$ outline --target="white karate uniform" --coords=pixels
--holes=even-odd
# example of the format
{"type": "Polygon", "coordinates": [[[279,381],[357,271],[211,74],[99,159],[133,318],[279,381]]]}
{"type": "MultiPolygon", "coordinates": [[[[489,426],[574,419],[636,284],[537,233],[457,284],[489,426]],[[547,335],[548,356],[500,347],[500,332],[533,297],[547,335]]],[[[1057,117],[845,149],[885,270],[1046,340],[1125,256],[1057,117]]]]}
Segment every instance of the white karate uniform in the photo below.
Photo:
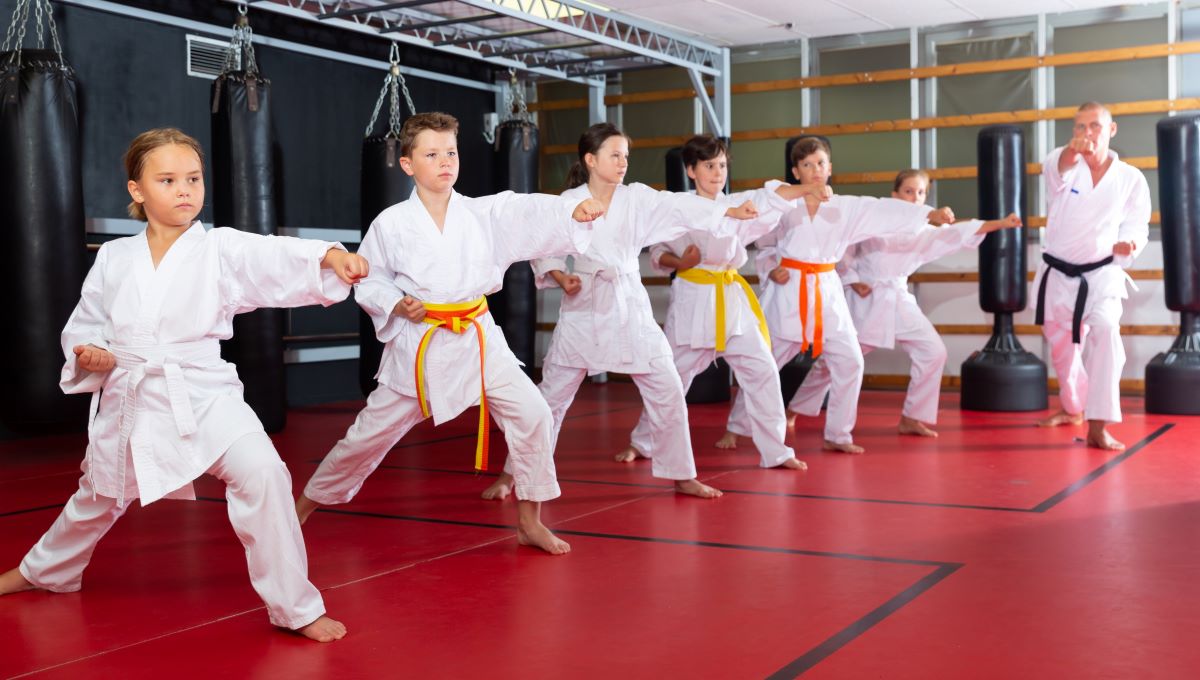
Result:
{"type": "MultiPolygon", "coordinates": [[[[329,452],[306,487],[303,494],[320,504],[348,503],[394,445],[422,419],[414,369],[420,340],[433,327],[392,314],[396,305],[407,294],[426,303],[465,303],[500,290],[506,270],[512,263],[545,256],[580,252],[588,247],[592,225],[576,223],[571,216],[580,199],[507,192],[475,199],[453,193],[440,231],[414,190],[410,199],[386,209],[374,220],[358,251],[371,264],[370,275],[356,287],[356,300],[372,318],[378,338],[385,346],[376,379],[380,383],[342,440],[329,452]]],[[[553,442],[550,412],[488,312],[475,318],[484,332],[487,399],[491,414],[504,431],[509,450],[506,470],[513,472],[517,499],[544,502],[560,495],[552,458],[553,442]]],[[[459,335],[443,328],[434,330],[425,355],[426,393],[435,424],[442,424],[481,402],[480,339],[472,326],[459,335]]]]}
{"type": "MultiPolygon", "coordinates": [[[[1069,263],[1079,265],[1100,261],[1112,255],[1115,243],[1130,240],[1137,245],[1132,256],[1115,257],[1113,263],[1084,274],[1089,289],[1081,326],[1082,346],[1072,343],[1072,321],[1080,280],[1053,270],[1047,281],[1043,332],[1050,346],[1052,361],[1059,380],[1062,409],[1073,414],[1083,413],[1087,420],[1122,421],[1118,388],[1126,356],[1119,331],[1123,300],[1128,297],[1127,286],[1135,285],[1123,269],[1129,267],[1148,241],[1151,200],[1147,183],[1141,171],[1122,161],[1110,150],[1111,165],[1097,185],[1093,186],[1090,169],[1081,155],[1066,173],[1058,173],[1061,146],[1050,153],[1042,165],[1048,202],[1048,213],[1043,252],[1069,263]]],[[[1033,285],[1034,303],[1041,282],[1049,267],[1042,261],[1033,285]]]]}
{"type": "MultiPolygon", "coordinates": [[[[767,274],[785,258],[813,264],[832,264],[840,260],[849,246],[871,238],[914,230],[926,224],[929,207],[898,200],[836,195],[820,205],[815,217],[810,217],[803,199],[794,201],[795,208],[785,215],[781,227],[758,241],[759,251],[756,262],[764,289],[761,299],[772,337],[772,349],[778,367],[784,366],[800,353],[803,341],[812,342],[815,326],[817,280],[822,294],[823,355],[829,367],[832,392],[826,417],[825,439],[837,443],[851,443],[864,362],[837,271],[808,274],[808,323],[801,324],[799,298],[801,271],[789,270],[789,281],[781,285],[770,280],[767,274]]],[[[812,416],[819,415],[824,392],[808,384],[807,378],[789,404],[789,410],[812,416]]],[[[740,390],[734,401],[728,424],[728,431],[748,437],[751,431],[744,390],[740,390]]]]}
{"type": "Polygon", "coordinates": [[[57,592],[77,591],[95,545],[135,498],[145,505],[164,497],[194,498],[190,482],[207,471],[226,483],[230,521],[246,549],[252,584],[267,606],[272,623],[289,628],[301,628],[325,613],[321,595],[308,580],[305,549],[292,502],[290,475],[250,407],[244,402],[235,367],[220,358],[219,340],[231,338],[233,316],[262,307],[290,307],[318,303],[328,305],[346,298],[350,288],[319,264],[334,243],[254,235],[222,227],[206,232],[198,221],[177,239],[155,269],[145,233],[104,243],[83,285],[81,299],[61,335],[65,361],[60,384],[65,393],[93,393],[89,438],[80,486],[54,524],[20,564],[21,573],[34,585],[57,592]],[[102,374],[78,369],[73,347],[88,344],[106,348],[118,358],[116,368],[102,374]]]}
{"type": "MultiPolygon", "coordinates": [[[[781,400],[779,375],[771,351],[768,337],[764,337],[746,292],[738,282],[723,284],[726,346],[720,354],[729,364],[750,401],[750,426],[762,467],[775,467],[794,457],[794,451],[785,444],[786,418],[781,400]]],[[[717,197],[716,202],[727,207],[735,207],[751,199],[760,213],[758,218],[739,222],[734,236],[719,236],[704,232],[689,232],[669,242],[653,245],[650,250],[652,263],[657,271],[666,274],[675,270],[660,265],[660,258],[667,252],[680,257],[688,247],[694,245],[701,251],[701,261],[693,268],[719,272],[740,269],[747,261],[746,246],[778,226],[783,211],[792,207],[772,190],[762,189],[717,197]]],[[[664,331],[670,345],[685,395],[696,376],[716,360],[716,285],[696,283],[677,277],[672,283],[670,304],[664,331]]],[[[632,435],[632,445],[640,451],[650,450],[652,442],[648,418],[644,412],[632,435]]]]}
{"type": "MultiPolygon", "coordinates": [[[[574,273],[581,277],[581,290],[573,296],[563,295],[557,323],[543,365],[543,377],[539,387],[553,414],[555,438],[584,375],[611,371],[631,375],[643,398],[644,416],[650,431],[647,447],[638,451],[652,459],[653,476],[682,481],[696,477],[682,383],[672,361],[671,347],[653,316],[649,297],[641,281],[639,255],[642,248],[675,238],[692,229],[731,235],[735,220],[724,221],[727,205],[687,194],[656,191],[642,184],[617,186],[606,215],[596,222],[592,243],[586,255],[574,257],[574,273]]],[[[539,289],[558,286],[547,273],[568,270],[565,258],[541,258],[532,263],[539,289]]],[[[563,193],[577,201],[592,197],[584,184],[563,193]]]]}
{"type": "MultiPolygon", "coordinates": [[[[908,276],[925,264],[965,247],[976,248],[985,236],[976,233],[982,224],[981,220],[968,220],[944,227],[925,226],[913,232],[866,240],[848,249],[837,270],[846,288],[845,296],[864,356],[877,348],[891,349],[897,346],[908,354],[911,360],[910,380],[902,413],[907,417],[926,423],[936,424],[942,376],[947,357],[947,350],[937,331],[923,313],[908,286],[908,276]],[[862,298],[849,287],[854,283],[863,283],[871,286],[871,293],[862,298]]],[[[828,365],[823,357],[815,362],[804,382],[805,390],[820,391],[820,396],[805,397],[824,400],[830,381],[828,365]]]]}

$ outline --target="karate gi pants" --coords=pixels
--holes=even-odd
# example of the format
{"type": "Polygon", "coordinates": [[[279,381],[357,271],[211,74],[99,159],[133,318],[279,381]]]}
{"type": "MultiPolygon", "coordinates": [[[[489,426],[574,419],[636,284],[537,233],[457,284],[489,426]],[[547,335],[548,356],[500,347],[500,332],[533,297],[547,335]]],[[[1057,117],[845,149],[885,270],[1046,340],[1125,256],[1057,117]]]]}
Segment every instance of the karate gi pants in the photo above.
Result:
{"type": "MultiPolygon", "coordinates": [[[[905,328],[897,327],[895,335],[895,346],[908,354],[911,360],[910,379],[902,412],[904,416],[925,423],[936,424],[940,398],[941,382],[947,358],[947,350],[935,328],[924,316],[918,313],[905,328]]],[[[831,384],[830,370],[823,357],[814,364],[797,395],[805,394],[804,400],[823,399],[831,384]],[[819,389],[820,397],[813,396],[819,389]]],[[[860,345],[864,356],[877,348],[869,345],[860,345]]],[[[798,412],[809,413],[794,408],[798,412]]]]}
{"type": "MultiPolygon", "coordinates": [[[[769,347],[760,333],[734,335],[726,339],[726,348],[721,354],[736,375],[740,394],[744,393],[748,402],[749,435],[760,454],[760,466],[766,468],[775,467],[796,456],[793,450],[785,444],[786,428],[786,417],[781,399],[779,373],[769,347]]],[[[672,345],[674,363],[686,395],[695,377],[715,361],[718,355],[714,348],[695,348],[690,346],[672,345]]],[[[649,450],[653,443],[652,430],[647,413],[643,412],[632,435],[632,445],[640,451],[649,450]]]]}
{"type": "Polygon", "coordinates": [[[1081,329],[1081,345],[1072,343],[1072,314],[1075,296],[1062,296],[1061,300],[1049,295],[1043,333],[1050,347],[1051,357],[1059,383],[1059,392],[1062,409],[1071,414],[1083,413],[1085,419],[1121,423],[1120,381],[1126,357],[1120,333],[1120,320],[1122,313],[1122,299],[1115,297],[1089,298],[1081,329]]]}
{"type": "MultiPolygon", "coordinates": [[[[674,480],[687,480],[696,478],[697,474],[691,444],[683,385],[672,361],[667,357],[657,357],[650,361],[650,372],[631,376],[643,400],[643,418],[646,423],[646,431],[642,436],[642,447],[638,447],[639,453],[651,459],[653,477],[674,480]]],[[[548,362],[543,367],[543,376],[539,388],[553,415],[555,441],[560,431],[564,417],[587,373],[587,369],[566,367],[548,362]]]]}
{"type": "MultiPolygon", "coordinates": [[[[345,435],[326,456],[305,488],[304,495],[322,505],[346,503],[356,495],[366,479],[401,438],[424,418],[417,398],[404,395],[380,384],[368,397],[367,404],[345,435]]],[[[486,389],[490,413],[504,432],[509,451],[504,470],[513,474],[517,499],[537,502],[552,500],[560,495],[553,460],[554,430],[550,410],[538,390],[515,362],[506,363],[498,376],[486,389]]]]}
{"type": "MultiPolygon", "coordinates": [[[[295,511],[290,475],[266,433],[256,432],[239,439],[206,471],[226,484],[227,509],[232,526],[245,548],[251,583],[266,605],[271,623],[290,629],[299,629],[326,613],[321,595],[308,579],[305,546],[295,511]]],[[[126,511],[131,503],[95,494],[85,474],[80,481],[79,489],[70,499],[50,529],[24,558],[19,567],[21,574],[33,585],[54,592],[73,592],[81,588],[83,574],[99,541],[126,511]]]]}
{"type": "MultiPolygon", "coordinates": [[[[808,416],[819,415],[827,390],[831,391],[826,416],[824,439],[839,444],[853,443],[852,432],[856,422],[858,401],[863,377],[864,359],[856,336],[827,333],[824,338],[821,360],[827,365],[828,377],[819,380],[811,370],[788,405],[788,410],[808,416]]],[[[745,390],[738,390],[726,429],[741,436],[750,436],[752,429],[745,390]]],[[[800,353],[801,343],[772,338],[772,349],[778,370],[800,353]]]]}

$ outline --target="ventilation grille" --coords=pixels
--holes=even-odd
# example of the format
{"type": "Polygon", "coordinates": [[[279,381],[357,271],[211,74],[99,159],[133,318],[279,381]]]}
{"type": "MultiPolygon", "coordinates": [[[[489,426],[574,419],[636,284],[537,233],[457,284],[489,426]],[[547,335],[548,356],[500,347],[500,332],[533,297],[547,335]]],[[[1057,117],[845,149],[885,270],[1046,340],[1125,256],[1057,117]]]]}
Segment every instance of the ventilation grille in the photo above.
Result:
{"type": "MultiPolygon", "coordinates": [[[[193,35],[187,35],[187,74],[190,76],[213,80],[222,72],[229,43],[209,38],[193,35]]],[[[240,69],[241,54],[237,53],[235,60],[235,70],[240,69]]]]}

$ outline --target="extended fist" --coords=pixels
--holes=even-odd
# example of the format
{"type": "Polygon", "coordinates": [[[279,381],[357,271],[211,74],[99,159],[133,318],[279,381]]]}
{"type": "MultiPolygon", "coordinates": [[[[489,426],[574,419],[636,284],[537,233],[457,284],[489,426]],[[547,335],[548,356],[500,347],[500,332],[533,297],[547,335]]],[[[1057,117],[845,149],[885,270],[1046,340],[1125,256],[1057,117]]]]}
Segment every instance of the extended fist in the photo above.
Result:
{"type": "Polygon", "coordinates": [[[831,199],[834,195],[833,188],[827,184],[810,184],[802,185],[805,190],[804,195],[815,199],[821,202],[825,202],[831,199]]]}
{"type": "Polygon", "coordinates": [[[77,367],[90,372],[104,372],[112,369],[115,365],[116,361],[115,357],[111,352],[93,345],[78,345],[73,348],[73,352],[76,356],[77,367]]]}
{"type": "Polygon", "coordinates": [[[731,218],[740,220],[751,219],[758,216],[758,212],[752,201],[748,200],[735,208],[731,208],[726,211],[726,215],[731,218]]]}
{"type": "Polygon", "coordinates": [[[927,221],[935,226],[942,226],[946,224],[952,224],[955,220],[955,216],[951,208],[947,207],[943,207],[930,212],[927,217],[927,221]]]}
{"type": "Polygon", "coordinates": [[[339,279],[348,284],[353,285],[367,275],[369,271],[369,265],[366,259],[356,254],[349,253],[337,248],[331,248],[326,254],[321,263],[322,268],[332,269],[339,279]]]}
{"type": "Polygon", "coordinates": [[[985,221],[977,233],[984,234],[1003,229],[1017,228],[1022,226],[1022,222],[1019,216],[1014,212],[1001,219],[985,221]]]}
{"type": "Polygon", "coordinates": [[[790,274],[786,267],[779,266],[769,272],[768,277],[770,280],[778,284],[786,284],[790,278],[790,274]]]}
{"type": "Polygon", "coordinates": [[[579,203],[575,208],[572,215],[573,219],[578,222],[590,222],[599,218],[605,214],[605,209],[603,204],[599,201],[593,198],[588,198],[579,203]]]}
{"type": "Polygon", "coordinates": [[[1076,137],[1071,140],[1067,146],[1068,149],[1084,156],[1090,156],[1094,154],[1096,150],[1096,144],[1091,140],[1084,137],[1076,137]]]}

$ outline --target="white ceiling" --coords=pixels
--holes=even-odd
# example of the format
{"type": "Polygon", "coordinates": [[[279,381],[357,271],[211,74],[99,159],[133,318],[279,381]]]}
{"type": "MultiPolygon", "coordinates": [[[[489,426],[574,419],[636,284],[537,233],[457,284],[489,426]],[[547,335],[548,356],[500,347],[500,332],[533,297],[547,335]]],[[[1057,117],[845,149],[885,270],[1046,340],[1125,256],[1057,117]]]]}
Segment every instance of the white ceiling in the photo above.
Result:
{"type": "Polygon", "coordinates": [[[1131,4],[1147,4],[1146,0],[889,0],[596,0],[596,4],[633,16],[644,18],[718,45],[735,46],[789,40],[928,26],[1131,4]]]}

